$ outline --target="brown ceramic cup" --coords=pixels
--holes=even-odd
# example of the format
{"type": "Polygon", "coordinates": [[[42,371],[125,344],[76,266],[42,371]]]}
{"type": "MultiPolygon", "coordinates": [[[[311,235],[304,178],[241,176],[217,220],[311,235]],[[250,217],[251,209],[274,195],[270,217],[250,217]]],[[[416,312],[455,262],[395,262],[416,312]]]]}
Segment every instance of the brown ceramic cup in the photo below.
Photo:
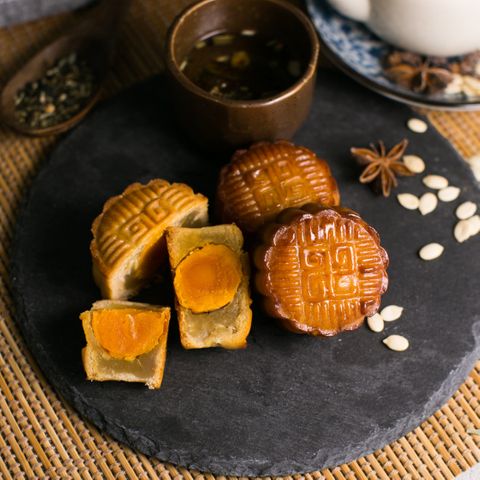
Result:
{"type": "Polygon", "coordinates": [[[316,32],[308,17],[300,10],[285,0],[202,0],[185,9],[174,21],[167,34],[165,58],[167,76],[169,80],[174,108],[181,124],[192,139],[203,148],[210,150],[224,150],[232,147],[239,148],[261,140],[289,139],[304,122],[310,109],[315,83],[315,73],[319,50],[319,44],[316,32]],[[268,37],[280,38],[285,42],[289,42],[299,57],[300,62],[305,68],[294,84],[280,94],[259,100],[232,100],[213,95],[193,84],[180,70],[183,59],[199,41],[219,33],[235,33],[243,30],[252,30],[268,37]]]}

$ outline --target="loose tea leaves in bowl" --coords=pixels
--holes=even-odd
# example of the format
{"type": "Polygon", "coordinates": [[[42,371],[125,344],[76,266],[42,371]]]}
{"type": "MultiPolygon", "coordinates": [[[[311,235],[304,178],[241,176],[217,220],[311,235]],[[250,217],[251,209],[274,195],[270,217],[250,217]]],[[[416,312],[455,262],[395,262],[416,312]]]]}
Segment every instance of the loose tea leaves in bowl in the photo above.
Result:
{"type": "Polygon", "coordinates": [[[15,116],[18,122],[31,129],[41,129],[51,127],[64,122],[75,116],[85,105],[96,90],[95,76],[91,67],[83,60],[78,58],[75,52],[61,59],[39,79],[28,83],[17,92],[13,99],[15,104],[15,116]]]}
{"type": "Polygon", "coordinates": [[[276,95],[290,87],[298,80],[303,72],[301,63],[289,45],[279,39],[266,37],[253,30],[243,30],[238,33],[223,33],[214,35],[198,42],[183,60],[180,68],[186,77],[199,87],[211,94],[234,100],[253,100],[266,98],[276,95]]]}

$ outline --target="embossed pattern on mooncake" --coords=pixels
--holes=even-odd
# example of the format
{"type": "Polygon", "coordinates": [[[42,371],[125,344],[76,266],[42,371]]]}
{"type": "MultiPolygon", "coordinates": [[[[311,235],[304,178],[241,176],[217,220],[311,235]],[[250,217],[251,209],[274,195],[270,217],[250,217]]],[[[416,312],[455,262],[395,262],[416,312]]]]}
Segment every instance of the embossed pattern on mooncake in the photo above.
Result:
{"type": "Polygon", "coordinates": [[[163,223],[168,223],[168,219],[173,215],[189,209],[195,204],[196,199],[192,189],[184,184],[171,184],[163,180],[153,180],[146,186],[135,184],[129,187],[121,196],[115,197],[106,204],[101,219],[96,226],[94,234],[96,239],[96,250],[104,265],[108,268],[112,268],[116,262],[140,245],[155,227],[163,223]]]}
{"type": "Polygon", "coordinates": [[[276,222],[267,227],[263,236],[264,242],[254,253],[255,264],[259,270],[255,280],[258,289],[263,296],[266,313],[279,319],[279,323],[287,329],[299,333],[307,333],[317,336],[332,336],[340,332],[358,328],[366,317],[375,314],[380,305],[380,297],[388,287],[387,269],[389,256],[381,246],[377,232],[352,211],[343,207],[329,207],[322,205],[310,204],[301,209],[292,208],[284,211],[278,216],[276,222]]]}
{"type": "Polygon", "coordinates": [[[245,235],[255,232],[264,225],[272,221],[280,211],[288,207],[299,207],[310,202],[319,202],[331,205],[339,205],[339,194],[336,182],[331,175],[329,166],[324,160],[317,158],[313,152],[302,146],[295,146],[290,141],[280,140],[273,143],[265,142],[257,142],[247,150],[239,150],[233,156],[230,163],[221,169],[217,191],[216,214],[219,222],[226,223],[235,222],[241,229],[245,235]]]}
{"type": "Polygon", "coordinates": [[[91,244],[91,251],[94,262],[94,275],[97,282],[102,289],[103,298],[127,298],[136,293],[140,287],[133,284],[140,280],[151,280],[160,263],[166,258],[166,246],[163,232],[167,226],[186,223],[190,226],[203,226],[208,222],[207,211],[208,199],[200,194],[195,194],[191,188],[184,184],[171,184],[164,180],[157,179],[150,181],[146,186],[136,183],[129,186],[122,194],[107,201],[102,212],[94,221],[92,227],[94,238],[91,244]],[[121,275],[134,278],[122,278],[126,284],[124,288],[117,284],[121,275]],[[129,262],[133,265],[124,266],[124,262],[129,262]]]}

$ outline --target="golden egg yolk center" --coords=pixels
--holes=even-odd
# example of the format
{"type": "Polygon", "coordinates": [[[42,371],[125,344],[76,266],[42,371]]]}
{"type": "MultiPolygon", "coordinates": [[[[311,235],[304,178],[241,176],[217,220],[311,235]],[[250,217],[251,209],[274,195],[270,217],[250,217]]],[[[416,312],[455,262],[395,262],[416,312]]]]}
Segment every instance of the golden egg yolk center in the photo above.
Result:
{"type": "Polygon", "coordinates": [[[180,305],[197,313],[213,311],[226,305],[234,298],[242,279],[243,271],[240,259],[229,247],[222,245],[209,244],[192,252],[178,265],[175,273],[174,286],[178,301],[180,305]]]}
{"type": "Polygon", "coordinates": [[[160,312],[151,312],[142,310],[128,309],[101,309],[92,312],[92,326],[95,337],[100,344],[112,357],[127,360],[132,360],[136,357],[152,350],[157,344],[164,331],[165,325],[165,315],[160,312]]]}

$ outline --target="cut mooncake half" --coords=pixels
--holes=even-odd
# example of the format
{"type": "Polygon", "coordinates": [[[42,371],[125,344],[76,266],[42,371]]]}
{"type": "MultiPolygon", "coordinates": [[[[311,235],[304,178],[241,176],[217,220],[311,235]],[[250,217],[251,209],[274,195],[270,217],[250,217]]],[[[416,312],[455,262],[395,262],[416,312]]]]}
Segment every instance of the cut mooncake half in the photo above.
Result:
{"type": "Polygon", "coordinates": [[[102,300],[93,304],[91,310],[85,312],[80,315],[86,339],[87,345],[82,351],[83,364],[89,380],[104,381],[109,380],[144,383],[151,389],[159,388],[162,382],[166,355],[166,348],[171,308],[140,303],[124,301],[102,300]]]}
{"type": "Polygon", "coordinates": [[[329,165],[323,160],[317,157],[311,150],[284,140],[273,142],[257,142],[247,150],[238,150],[233,156],[229,164],[223,167],[220,173],[215,206],[215,212],[218,223],[236,223],[242,231],[248,242],[260,228],[274,220],[278,213],[287,207],[299,207],[311,202],[319,202],[329,205],[339,205],[340,197],[336,181],[331,175],[329,165]]]}
{"type": "Polygon", "coordinates": [[[263,298],[263,308],[268,315],[275,318],[285,329],[298,333],[305,333],[321,337],[328,337],[344,331],[354,330],[362,324],[365,317],[376,313],[380,305],[381,296],[388,288],[388,277],[386,271],[389,261],[387,253],[381,246],[378,233],[354,212],[346,208],[337,206],[331,207],[320,204],[307,204],[302,209],[290,208],[280,213],[275,222],[266,227],[261,236],[261,244],[254,249],[254,262],[256,267],[255,286],[263,298]]]}
{"type": "Polygon", "coordinates": [[[238,227],[232,224],[200,228],[196,229],[171,227],[167,229],[167,242],[175,294],[175,302],[182,345],[188,349],[214,347],[218,346],[229,349],[246,348],[246,342],[251,326],[252,316],[249,283],[250,272],[248,254],[243,251],[243,236],[238,227]]]}
{"type": "Polygon", "coordinates": [[[107,200],[102,212],[92,224],[93,239],[90,248],[93,261],[93,275],[104,299],[127,299],[136,295],[144,286],[152,281],[163,263],[167,263],[167,253],[165,241],[165,229],[169,226],[178,226],[199,227],[208,224],[208,199],[200,194],[195,194],[189,186],[182,184],[171,184],[165,180],[155,179],[144,185],[137,183],[131,185],[120,195],[107,200]]]}

